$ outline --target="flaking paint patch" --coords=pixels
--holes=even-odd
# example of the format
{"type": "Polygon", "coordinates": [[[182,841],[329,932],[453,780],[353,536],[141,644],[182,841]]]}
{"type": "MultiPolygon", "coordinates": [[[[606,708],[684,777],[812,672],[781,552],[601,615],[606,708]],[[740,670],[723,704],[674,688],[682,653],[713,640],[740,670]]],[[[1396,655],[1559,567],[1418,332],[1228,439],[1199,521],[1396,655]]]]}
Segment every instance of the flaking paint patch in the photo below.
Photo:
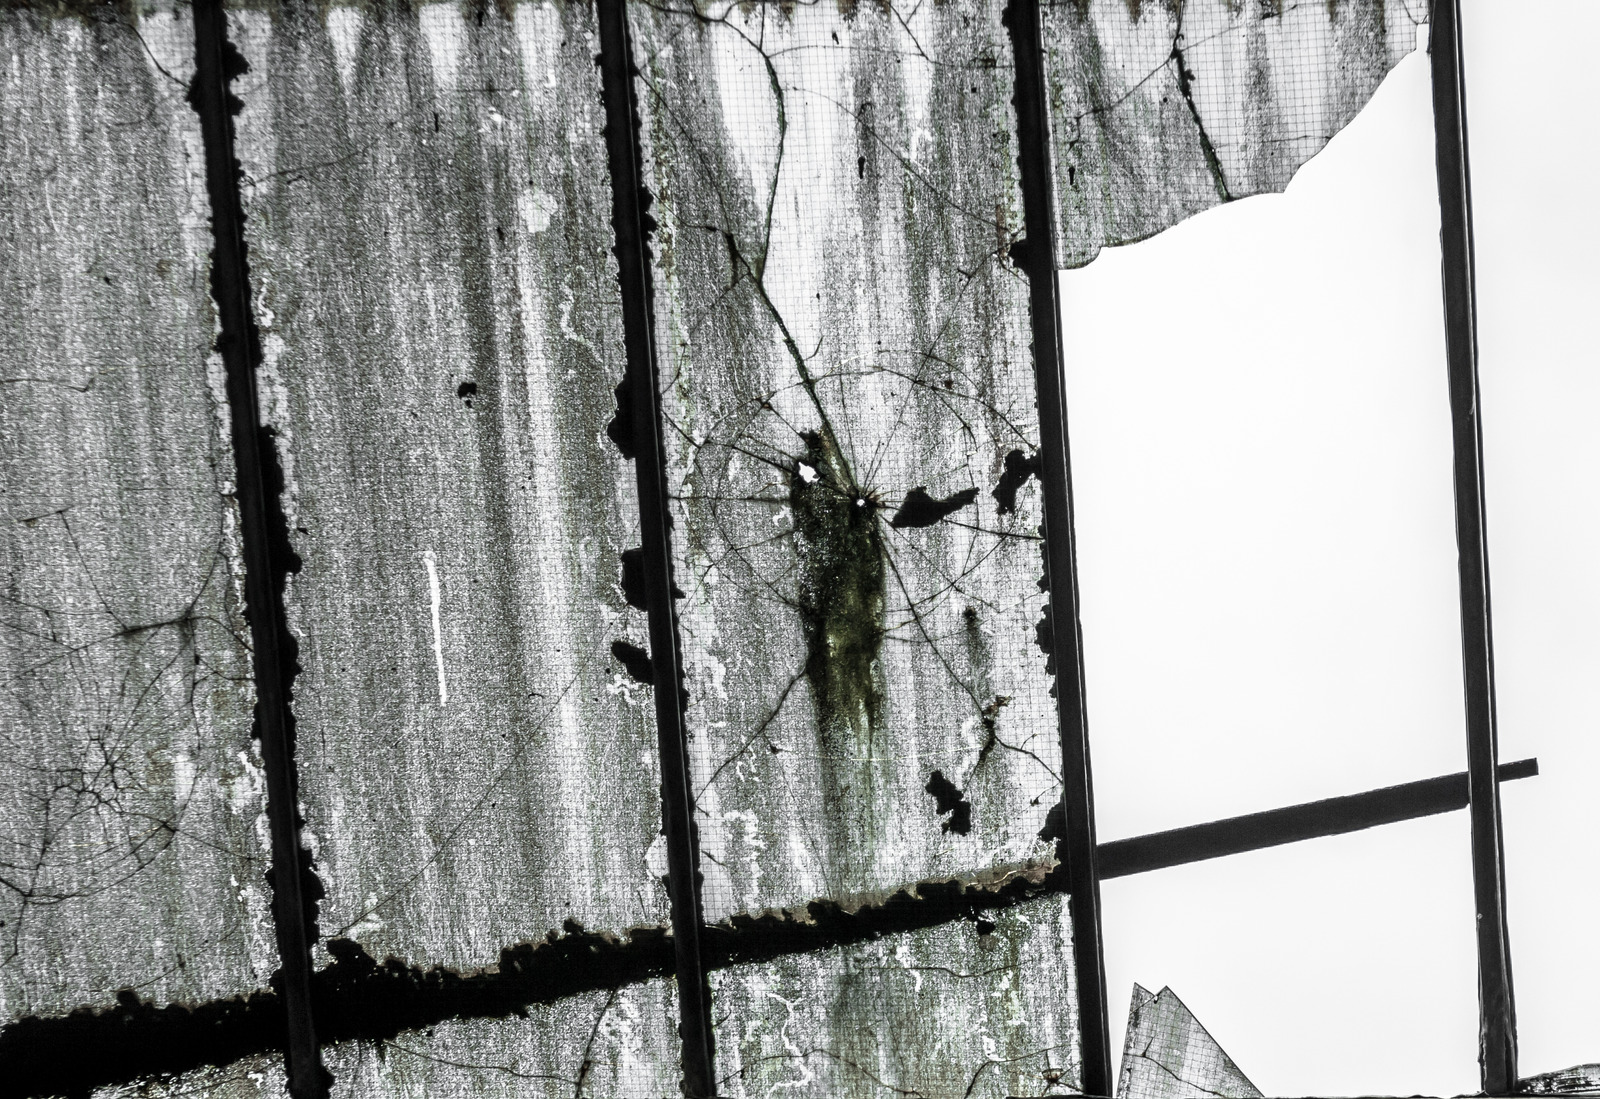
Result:
{"type": "Polygon", "coordinates": [[[678,1094],[675,984],[658,979],[611,990],[589,992],[557,1004],[532,1004],[511,1018],[454,1020],[372,1041],[343,1041],[325,1047],[324,1057],[335,1078],[333,1099],[365,1099],[379,1094],[387,1099],[432,1099],[437,1096],[473,1096],[488,1099],[601,1099],[638,1096],[666,1097],[678,1094]]]}
{"type": "Polygon", "coordinates": [[[1222,201],[1283,190],[1295,171],[1353,118],[1396,62],[1415,47],[1416,28],[1427,7],[1405,0],[1352,0],[1336,4],[1256,5],[1207,0],[1140,8],[1114,0],[1044,6],[1043,18],[1056,179],[1058,267],[1082,267],[1104,247],[1141,240],[1222,201]]]}

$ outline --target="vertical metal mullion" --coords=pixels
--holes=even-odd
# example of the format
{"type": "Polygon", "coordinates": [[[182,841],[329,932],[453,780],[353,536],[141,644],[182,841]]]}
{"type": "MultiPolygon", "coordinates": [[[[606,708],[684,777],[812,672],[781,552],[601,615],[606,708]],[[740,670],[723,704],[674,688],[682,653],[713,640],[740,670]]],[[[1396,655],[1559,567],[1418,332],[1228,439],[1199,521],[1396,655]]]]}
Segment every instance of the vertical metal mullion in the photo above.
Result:
{"type": "Polygon", "coordinates": [[[189,98],[200,120],[213,234],[211,282],[220,331],[216,346],[225,366],[245,578],[246,616],[250,627],[256,700],[254,719],[265,771],[271,856],[272,909],[281,964],[276,984],[285,1009],[285,1053],[289,1092],[296,1099],[323,1099],[330,1081],[322,1064],[313,1019],[310,952],[313,916],[307,904],[294,751],[295,728],[291,705],[292,683],[298,667],[281,595],[287,571],[297,566],[276,496],[282,476],[273,442],[260,417],[255,379],[262,355],[250,297],[250,280],[229,83],[244,67],[228,38],[222,0],[197,0],[193,7],[196,67],[189,98]]]}
{"type": "Polygon", "coordinates": [[[640,513],[655,711],[662,772],[663,825],[667,844],[669,891],[679,997],[684,1092],[695,1099],[709,1099],[716,1094],[709,989],[701,946],[702,913],[698,844],[686,738],[686,701],[672,572],[670,515],[661,424],[647,209],[650,199],[643,185],[633,54],[624,0],[597,0],[602,80],[609,167],[613,191],[613,224],[622,295],[626,364],[625,384],[619,388],[619,415],[629,418],[640,513]]]}
{"type": "Polygon", "coordinates": [[[1077,985],[1082,1065],[1081,1092],[1090,1095],[1111,1095],[1112,1077],[1101,927],[1099,885],[1083,667],[1058,285],[1054,262],[1055,242],[1051,156],[1039,1],[1010,0],[1005,17],[1013,42],[1015,65],[1015,105],[1026,240],[1012,252],[1029,279],[1032,347],[1039,412],[1050,645],[1054,666],[1062,760],[1064,832],[1057,843],[1066,875],[1073,923],[1074,968],[1077,985]]]}
{"type": "Polygon", "coordinates": [[[1437,0],[1432,4],[1430,46],[1438,190],[1441,213],[1442,284],[1454,458],[1454,488],[1477,943],[1480,1008],[1480,1064],[1485,1093],[1511,1095],[1517,1081],[1515,1013],[1506,918],[1503,841],[1496,767],[1498,757],[1478,374],[1474,260],[1459,0],[1437,0]]]}

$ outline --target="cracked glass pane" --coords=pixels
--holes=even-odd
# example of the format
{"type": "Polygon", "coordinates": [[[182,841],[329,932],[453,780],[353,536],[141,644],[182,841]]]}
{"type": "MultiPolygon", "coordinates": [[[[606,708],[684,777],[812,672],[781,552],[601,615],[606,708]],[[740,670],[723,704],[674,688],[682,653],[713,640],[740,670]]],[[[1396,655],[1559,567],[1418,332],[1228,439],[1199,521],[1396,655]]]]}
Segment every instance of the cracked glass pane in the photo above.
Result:
{"type": "Polygon", "coordinates": [[[234,86],[255,305],[265,354],[260,398],[278,439],[291,544],[304,562],[284,597],[304,668],[294,686],[302,797],[326,893],[319,928],[415,964],[486,965],[505,946],[565,925],[615,929],[666,922],[665,890],[646,862],[660,826],[658,763],[649,692],[628,678],[610,650],[619,638],[644,644],[645,617],[624,602],[621,553],[638,542],[633,472],[605,436],[623,360],[592,6],[520,2],[477,9],[441,4],[330,7],[264,4],[234,9],[228,26],[251,68],[234,86]]]}
{"type": "Polygon", "coordinates": [[[891,1094],[979,1099],[1070,1094],[1077,1090],[1076,1001],[1071,965],[1071,922],[1066,899],[1056,893],[997,911],[978,910],[951,923],[713,972],[718,1094],[734,1099],[779,1094],[830,1099],[891,1094]]]}
{"type": "Polygon", "coordinates": [[[679,1094],[676,986],[672,980],[656,979],[543,1004],[533,1004],[508,1017],[451,1020],[376,1041],[341,1041],[324,1047],[325,1065],[335,1076],[331,1099],[513,1099],[593,1096],[614,1099],[676,1099],[679,1094]]]}
{"type": "Polygon", "coordinates": [[[705,7],[638,5],[633,12],[648,183],[656,197],[655,296],[689,710],[707,917],[897,887],[902,882],[1048,855],[1037,836],[1058,789],[1059,750],[1049,678],[1034,632],[1041,613],[1036,428],[1025,281],[1008,256],[1021,227],[1012,114],[1011,48],[994,3],[754,5],[721,2],[705,7]]]}
{"type": "Polygon", "coordinates": [[[1184,1099],[1198,1095],[1225,1097],[1229,1099],[1261,1099],[1261,1093],[1169,987],[1153,994],[1135,983],[1117,1086],[1117,1099],[1184,1099]]]}
{"type": "Polygon", "coordinates": [[[196,1001],[264,986],[277,963],[267,910],[264,778],[253,740],[248,629],[244,623],[227,404],[212,349],[214,316],[208,293],[210,234],[197,119],[185,99],[194,45],[186,7],[152,4],[66,12],[51,5],[0,8],[0,344],[0,729],[0,1018],[59,1014],[85,1004],[108,1005],[120,988],[157,1001],[196,1001]]]}
{"type": "Polygon", "coordinates": [[[1058,266],[1072,268],[1089,263],[1103,247],[1143,240],[1206,208],[1256,194],[1283,190],[1296,170],[1356,115],[1394,64],[1416,47],[1418,25],[1426,20],[1427,0],[1347,0],[1339,2],[1204,0],[1160,3],[1137,0],[1045,0],[1043,20],[1055,174],[1058,266]]]}

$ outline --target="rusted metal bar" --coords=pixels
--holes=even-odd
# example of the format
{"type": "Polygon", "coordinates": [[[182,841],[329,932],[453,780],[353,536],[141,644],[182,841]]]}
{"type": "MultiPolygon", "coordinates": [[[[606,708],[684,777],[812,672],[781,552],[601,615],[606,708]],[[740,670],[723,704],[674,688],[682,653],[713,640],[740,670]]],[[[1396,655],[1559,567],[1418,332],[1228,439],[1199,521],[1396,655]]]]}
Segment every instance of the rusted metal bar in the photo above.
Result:
{"type": "Polygon", "coordinates": [[[298,667],[296,642],[288,628],[282,595],[287,573],[299,569],[278,498],[283,479],[271,433],[261,422],[255,382],[262,352],[253,315],[229,83],[245,66],[228,39],[221,0],[197,0],[193,7],[197,66],[189,98],[200,119],[213,230],[212,289],[221,331],[216,345],[225,366],[245,578],[246,612],[251,634],[256,702],[254,718],[266,778],[271,857],[272,908],[281,967],[275,981],[284,1010],[286,1067],[290,1094],[296,1099],[319,1099],[327,1095],[330,1080],[321,1062],[312,1010],[310,945],[314,934],[314,897],[307,887],[314,879],[300,841],[292,686],[298,667]]]}
{"type": "Polygon", "coordinates": [[[685,726],[686,700],[670,549],[671,521],[662,434],[649,243],[648,193],[643,184],[633,53],[624,0],[597,0],[608,160],[613,191],[613,224],[622,296],[627,375],[619,389],[619,420],[615,434],[626,438],[635,464],[642,539],[642,567],[648,617],[654,700],[662,774],[662,803],[679,1006],[684,1092],[693,1099],[716,1095],[709,987],[702,951],[702,906],[698,846],[685,726]]]}
{"type": "Polygon", "coordinates": [[[1432,4],[1430,43],[1437,176],[1441,215],[1442,273],[1447,361],[1454,457],[1454,487],[1480,999],[1480,1061],[1483,1090],[1489,1094],[1511,1094],[1517,1081],[1515,1011],[1506,917],[1504,862],[1500,801],[1495,775],[1497,740],[1478,371],[1473,234],[1459,0],[1437,0],[1432,4]]]}
{"type": "Polygon", "coordinates": [[[1054,264],[1055,234],[1050,146],[1039,0],[1010,0],[1004,17],[1013,42],[1018,153],[1026,238],[1011,253],[1029,279],[1032,346],[1040,427],[1040,474],[1044,503],[1044,554],[1048,595],[1047,624],[1041,630],[1053,663],[1063,767],[1063,834],[1056,840],[1071,902],[1082,1064],[1081,1091],[1089,1095],[1111,1095],[1112,1082],[1092,789],[1086,710],[1058,288],[1054,264]]]}
{"type": "MultiPolygon", "coordinates": [[[[1424,780],[1100,844],[1098,851],[1098,870],[1103,880],[1311,839],[1341,834],[1465,808],[1469,805],[1469,773],[1461,772],[1424,780]]],[[[1535,758],[1500,765],[1497,776],[1501,782],[1535,776],[1539,772],[1535,758]]]]}

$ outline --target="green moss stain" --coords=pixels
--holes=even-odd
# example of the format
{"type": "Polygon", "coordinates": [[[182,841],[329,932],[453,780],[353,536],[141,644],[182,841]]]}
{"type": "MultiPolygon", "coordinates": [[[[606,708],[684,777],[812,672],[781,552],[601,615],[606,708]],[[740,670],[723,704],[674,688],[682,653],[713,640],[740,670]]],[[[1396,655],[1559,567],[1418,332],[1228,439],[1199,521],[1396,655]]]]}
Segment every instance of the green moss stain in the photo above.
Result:
{"type": "Polygon", "coordinates": [[[812,688],[824,745],[839,749],[852,745],[870,747],[881,724],[885,690],[881,658],[884,629],[886,568],[876,501],[859,488],[829,432],[803,435],[807,450],[790,474],[790,496],[800,561],[799,599],[807,649],[805,673],[812,688]]]}

